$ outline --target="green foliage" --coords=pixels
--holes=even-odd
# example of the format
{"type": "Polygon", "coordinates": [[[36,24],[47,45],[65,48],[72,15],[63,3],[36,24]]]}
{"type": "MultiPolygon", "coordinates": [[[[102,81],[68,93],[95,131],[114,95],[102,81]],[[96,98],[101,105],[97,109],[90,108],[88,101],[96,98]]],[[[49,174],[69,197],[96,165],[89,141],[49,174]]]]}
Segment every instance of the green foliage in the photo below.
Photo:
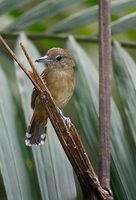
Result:
{"type": "Polygon", "coordinates": [[[13,97],[12,93],[10,89],[10,77],[8,80],[1,66],[0,71],[0,82],[1,80],[0,89],[1,95],[2,97],[0,101],[0,129],[1,127],[0,136],[1,141],[0,146],[0,156],[1,160],[0,164],[1,172],[5,186],[6,194],[8,199],[37,199],[40,194],[38,186],[36,179],[36,175],[35,170],[33,164],[33,159],[31,154],[27,150],[22,143],[23,139],[24,126],[23,121],[20,115],[20,111],[18,109],[18,105],[15,101],[13,97]]]}
{"type": "MultiPolygon", "coordinates": [[[[98,6],[93,6],[93,7],[85,9],[63,20],[54,26],[49,29],[48,31],[49,33],[58,32],[65,32],[74,29],[78,29],[76,28],[81,27],[85,25],[97,22],[98,18],[98,6]],[[75,25],[76,23],[76,27],[75,25]]],[[[112,15],[116,15],[120,13],[125,11],[134,6],[136,6],[136,1],[128,1],[120,0],[111,3],[111,13],[112,15]]],[[[132,27],[131,28],[135,26],[131,26],[132,27]]],[[[119,27],[116,28],[119,29],[119,27]]],[[[130,28],[129,26],[129,30],[130,28]]]]}
{"type": "Polygon", "coordinates": [[[17,22],[16,22],[9,27],[8,26],[8,30],[21,30],[29,26],[42,20],[53,16],[73,5],[79,3],[83,1],[84,0],[72,0],[66,1],[68,0],[65,0],[61,1],[49,1],[43,2],[33,8],[26,13],[17,20],[17,22]]]}
{"type": "Polygon", "coordinates": [[[31,1],[29,0],[22,0],[24,1],[12,0],[13,1],[9,0],[8,1],[4,1],[0,2],[0,13],[1,15],[6,13],[7,12],[11,11],[12,10],[20,7],[29,2],[31,1]]]}
{"type": "MultiPolygon", "coordinates": [[[[0,101],[0,167],[1,174],[0,179],[0,188],[2,185],[2,191],[0,194],[0,199],[13,199],[32,200],[30,199],[61,200],[73,200],[82,198],[81,192],[71,166],[57,138],[50,121],[48,125],[48,134],[45,146],[29,148],[24,145],[24,137],[26,128],[30,121],[32,113],[30,106],[30,101],[32,89],[32,85],[28,79],[18,66],[10,59],[1,46],[0,49],[0,92],[1,96],[0,101]]],[[[136,107],[135,103],[136,95],[136,66],[135,62],[125,49],[123,49],[117,41],[113,46],[113,67],[115,88],[113,92],[115,97],[111,99],[111,165],[111,183],[115,200],[134,200],[136,187],[135,181],[136,177],[135,169],[136,163],[136,138],[135,134],[136,124],[135,120],[136,116],[136,107]]],[[[20,1],[12,0],[0,2],[0,14],[5,14],[4,17],[6,17],[9,11],[16,9],[16,13],[23,13],[20,17],[16,16],[14,23],[13,16],[9,26],[3,32],[7,36],[12,36],[13,30],[31,30],[30,35],[37,31],[43,30],[51,36],[51,34],[65,32],[66,37],[76,30],[76,38],[80,32],[81,27],[84,39],[87,28],[90,32],[90,28],[97,22],[97,15],[98,7],[95,1],[89,1],[85,2],[81,0],[76,1],[72,0],[46,1],[32,2],[24,0],[20,1]],[[92,4],[96,6],[87,7],[92,4]]],[[[53,35],[60,37],[61,43],[57,42],[52,39],[40,42],[40,36],[38,36],[38,48],[45,53],[45,49],[49,46],[66,46],[71,50],[76,62],[76,70],[77,82],[74,95],[68,107],[69,107],[67,114],[70,115],[77,127],[92,163],[97,173],[98,170],[98,120],[99,116],[98,111],[98,70],[92,60],[98,60],[96,48],[89,43],[83,47],[71,36],[66,42],[61,40],[61,35],[53,35]],[[92,52],[91,57],[87,56],[92,52]]],[[[112,32],[116,37],[118,32],[125,38],[124,32],[135,28],[135,18],[136,0],[120,0],[111,2],[111,10],[114,20],[112,23],[112,32]]],[[[18,39],[14,43],[14,50],[17,55],[26,68],[29,69],[27,61],[23,55],[19,45],[21,40],[31,55],[31,59],[35,60],[40,54],[34,43],[27,38],[25,33],[20,33],[18,39]]],[[[36,66],[39,72],[43,71],[44,66],[37,64],[36,66]]],[[[9,18],[4,19],[8,20],[11,16],[9,12],[8,14],[9,18]]],[[[94,31],[97,34],[97,25],[94,31]]],[[[131,33],[129,37],[131,40],[131,33]]]]}
{"type": "MultiPolygon", "coordinates": [[[[69,46],[77,62],[78,69],[77,76],[77,83],[79,79],[81,84],[77,84],[75,93],[74,104],[77,108],[77,114],[79,118],[79,122],[82,128],[84,135],[89,143],[89,147],[91,151],[92,162],[94,162],[94,166],[98,166],[97,158],[98,154],[97,150],[98,150],[98,95],[98,85],[99,87],[98,78],[98,72],[92,63],[90,59],[77,43],[71,38],[70,39],[69,46]]],[[[112,171],[112,176],[111,182],[114,182],[116,176],[116,188],[123,188],[124,192],[118,194],[119,199],[134,199],[133,192],[135,188],[135,184],[134,183],[136,178],[133,173],[130,173],[130,165],[132,171],[135,172],[135,164],[136,164],[132,150],[130,145],[127,141],[126,131],[123,125],[122,119],[118,109],[115,103],[112,98],[111,105],[111,147],[112,165],[116,167],[112,171]],[[127,177],[126,174],[131,174],[127,177]]],[[[119,58],[115,56],[116,60],[116,66],[118,67],[119,63],[121,63],[119,58]]],[[[120,47],[115,49],[115,53],[118,52],[120,47]]],[[[122,55],[120,52],[120,56],[122,55]]],[[[126,81],[126,79],[123,80],[126,81]]],[[[114,48],[113,51],[114,53],[114,48]]]]}
{"type": "Polygon", "coordinates": [[[113,23],[111,27],[112,29],[112,34],[116,34],[122,32],[127,31],[131,29],[135,29],[136,23],[136,19],[135,21],[136,17],[136,12],[132,13],[128,15],[121,18],[113,23]]]}

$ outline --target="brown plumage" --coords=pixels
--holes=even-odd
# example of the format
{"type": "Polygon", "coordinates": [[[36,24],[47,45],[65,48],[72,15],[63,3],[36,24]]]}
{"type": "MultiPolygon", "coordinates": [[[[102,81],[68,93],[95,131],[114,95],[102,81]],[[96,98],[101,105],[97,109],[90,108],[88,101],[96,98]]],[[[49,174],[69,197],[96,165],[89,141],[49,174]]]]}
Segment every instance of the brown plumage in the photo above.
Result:
{"type": "MultiPolygon", "coordinates": [[[[45,63],[47,67],[46,68],[41,75],[51,93],[56,104],[59,108],[61,108],[65,106],[71,97],[74,89],[75,84],[74,65],[74,61],[71,55],[68,51],[61,48],[53,48],[49,50],[48,50],[47,54],[43,57],[37,59],[36,62],[40,62],[45,63]]],[[[27,146],[38,145],[43,144],[45,140],[46,136],[46,131],[47,125],[48,115],[46,111],[43,107],[41,101],[39,97],[36,89],[34,89],[32,94],[31,105],[31,106],[34,110],[34,111],[30,124],[26,133],[25,142],[27,146]]]]}

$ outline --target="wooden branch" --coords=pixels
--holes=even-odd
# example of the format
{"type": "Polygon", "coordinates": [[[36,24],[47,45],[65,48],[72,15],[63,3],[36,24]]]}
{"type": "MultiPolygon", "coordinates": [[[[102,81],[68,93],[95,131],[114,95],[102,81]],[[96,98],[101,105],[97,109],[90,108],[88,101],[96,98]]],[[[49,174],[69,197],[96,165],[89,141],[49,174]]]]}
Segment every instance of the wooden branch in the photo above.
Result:
{"type": "Polygon", "coordinates": [[[110,195],[107,191],[102,188],[98,179],[94,171],[89,159],[83,146],[80,139],[76,129],[74,125],[72,123],[70,129],[69,129],[65,123],[65,122],[58,111],[58,110],[48,89],[45,84],[42,80],[34,66],[34,65],[27,52],[23,45],[21,43],[21,47],[26,56],[27,59],[33,70],[33,72],[28,72],[20,62],[16,55],[13,52],[9,47],[1,36],[0,35],[0,40],[15,61],[16,61],[32,82],[39,93],[40,99],[41,97],[41,102],[44,106],[54,127],[58,137],[66,154],[70,161],[77,176],[81,186],[83,193],[84,199],[88,200],[90,197],[92,191],[94,192],[98,199],[103,199],[101,200],[107,199],[110,195]]]}
{"type": "Polygon", "coordinates": [[[99,164],[100,162],[99,171],[99,176],[100,182],[103,188],[104,188],[108,191],[111,192],[110,185],[110,120],[111,112],[110,108],[111,88],[111,38],[110,17],[110,1],[108,0],[99,0],[99,37],[100,41],[99,50],[99,164]]]}

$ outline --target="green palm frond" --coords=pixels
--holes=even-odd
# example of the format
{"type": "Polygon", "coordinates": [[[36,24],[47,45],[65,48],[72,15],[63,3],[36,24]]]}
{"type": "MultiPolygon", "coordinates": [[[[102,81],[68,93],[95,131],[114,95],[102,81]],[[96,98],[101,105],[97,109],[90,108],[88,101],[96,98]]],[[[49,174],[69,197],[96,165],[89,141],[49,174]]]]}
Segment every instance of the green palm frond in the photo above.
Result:
{"type": "MultiPolygon", "coordinates": [[[[76,29],[83,26],[94,23],[98,21],[98,6],[95,6],[88,8],[81,11],[75,14],[74,14],[63,20],[54,25],[53,27],[49,28],[48,33],[61,32],[66,32],[71,30],[76,29]],[[76,23],[76,27],[75,25],[76,23]]],[[[135,6],[136,8],[136,1],[131,1],[125,0],[127,1],[122,0],[118,0],[120,1],[111,2],[111,13],[112,15],[116,15],[122,12],[124,12],[131,8],[135,6]]]]}

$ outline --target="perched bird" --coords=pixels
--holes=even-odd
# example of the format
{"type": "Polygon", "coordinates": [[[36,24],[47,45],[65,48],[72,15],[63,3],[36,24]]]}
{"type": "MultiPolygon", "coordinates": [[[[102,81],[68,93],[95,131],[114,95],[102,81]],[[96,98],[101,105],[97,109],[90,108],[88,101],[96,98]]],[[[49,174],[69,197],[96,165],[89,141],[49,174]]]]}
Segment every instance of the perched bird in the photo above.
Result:
{"type": "MultiPolygon", "coordinates": [[[[46,85],[50,91],[55,102],[58,107],[59,108],[63,108],[68,102],[72,95],[74,89],[75,83],[74,65],[75,65],[74,61],[71,54],[66,50],[61,48],[53,48],[49,49],[46,55],[35,60],[37,62],[46,64],[46,68],[41,75],[41,76],[46,84],[46,85]]],[[[48,115],[45,109],[44,109],[38,94],[37,90],[34,88],[32,95],[31,102],[31,106],[34,111],[31,121],[26,133],[25,139],[25,143],[27,146],[38,145],[44,144],[44,143],[46,136],[47,120],[48,122],[48,115]]]]}

